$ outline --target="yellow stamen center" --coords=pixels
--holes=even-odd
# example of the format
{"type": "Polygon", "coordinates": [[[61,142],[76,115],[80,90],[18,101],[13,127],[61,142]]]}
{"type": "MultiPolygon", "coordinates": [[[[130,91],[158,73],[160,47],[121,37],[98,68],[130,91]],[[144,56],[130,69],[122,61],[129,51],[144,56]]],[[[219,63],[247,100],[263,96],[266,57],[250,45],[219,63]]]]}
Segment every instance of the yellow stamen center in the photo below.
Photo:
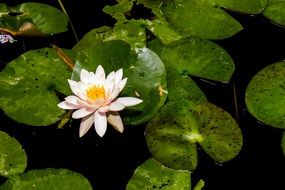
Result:
{"type": "Polygon", "coordinates": [[[99,86],[95,85],[90,87],[86,90],[86,94],[88,98],[92,100],[96,100],[100,98],[105,98],[105,91],[103,87],[104,86],[99,86]]]}

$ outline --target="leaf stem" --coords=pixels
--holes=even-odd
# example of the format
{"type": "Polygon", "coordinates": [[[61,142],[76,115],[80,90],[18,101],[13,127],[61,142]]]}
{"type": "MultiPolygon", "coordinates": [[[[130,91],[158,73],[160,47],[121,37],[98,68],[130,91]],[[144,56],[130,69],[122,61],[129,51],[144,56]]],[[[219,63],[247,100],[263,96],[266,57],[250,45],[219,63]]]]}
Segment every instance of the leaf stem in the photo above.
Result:
{"type": "Polygon", "coordinates": [[[234,105],[235,109],[236,119],[239,120],[238,104],[237,95],[235,81],[234,83],[233,81],[233,91],[234,105]]]}
{"type": "Polygon", "coordinates": [[[193,190],[201,190],[204,186],[205,183],[201,178],[195,186],[193,190]]]}
{"type": "Polygon", "coordinates": [[[62,10],[66,16],[69,22],[75,38],[76,42],[78,42],[78,40],[79,42],[78,37],[73,24],[64,6],[61,0],[58,0],[58,2],[62,10]]]}

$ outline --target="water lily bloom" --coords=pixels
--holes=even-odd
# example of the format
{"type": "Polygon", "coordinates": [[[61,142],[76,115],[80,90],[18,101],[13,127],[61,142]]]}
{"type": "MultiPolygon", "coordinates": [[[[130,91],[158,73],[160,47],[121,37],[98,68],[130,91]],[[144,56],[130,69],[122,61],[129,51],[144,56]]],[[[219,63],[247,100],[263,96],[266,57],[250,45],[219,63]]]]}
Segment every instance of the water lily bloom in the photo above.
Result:
{"type": "Polygon", "coordinates": [[[102,66],[100,64],[97,68],[95,73],[82,69],[80,73],[80,81],[68,80],[71,89],[74,94],[66,97],[64,101],[58,104],[60,108],[68,110],[77,110],[72,113],[72,118],[77,119],[82,118],[80,125],[79,136],[82,137],[90,128],[94,122],[95,129],[98,135],[102,137],[105,133],[107,128],[107,122],[113,126],[117,130],[122,133],[124,129],[123,123],[121,118],[117,111],[122,111],[125,107],[134,106],[139,104],[143,101],[137,98],[131,97],[117,97],[126,85],[127,78],[122,79],[123,75],[123,68],[115,72],[111,72],[106,78],[105,76],[105,72],[102,66]]]}

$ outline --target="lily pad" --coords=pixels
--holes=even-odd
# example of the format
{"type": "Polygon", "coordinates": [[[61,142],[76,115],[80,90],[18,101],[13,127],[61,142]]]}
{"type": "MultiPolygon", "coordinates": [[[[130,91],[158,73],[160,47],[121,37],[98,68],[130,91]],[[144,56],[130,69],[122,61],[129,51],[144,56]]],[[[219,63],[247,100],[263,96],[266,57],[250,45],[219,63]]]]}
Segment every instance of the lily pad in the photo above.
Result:
{"type": "Polygon", "coordinates": [[[198,161],[196,144],[199,143],[206,153],[207,152],[217,163],[224,163],[234,158],[239,152],[242,146],[242,133],[236,122],[232,116],[220,108],[208,102],[202,102],[195,104],[189,101],[181,100],[183,101],[175,101],[167,103],[156,116],[156,117],[149,121],[146,130],[146,136],[145,136],[148,147],[154,158],[166,166],[174,169],[195,170],[198,161]]]}
{"type": "Polygon", "coordinates": [[[154,159],[150,158],[137,168],[135,172],[129,182],[128,182],[126,190],[146,190],[153,189],[182,190],[187,190],[191,189],[190,171],[175,170],[165,167],[158,162],[154,159]]]}
{"type": "Polygon", "coordinates": [[[175,68],[167,67],[167,76],[168,96],[168,101],[172,101],[185,99],[185,101],[198,102],[207,101],[207,99],[205,95],[193,80],[188,76],[178,71],[175,68]]]}
{"type": "Polygon", "coordinates": [[[93,45],[112,40],[122,40],[127,42],[131,45],[133,49],[145,47],[146,40],[146,36],[145,29],[139,21],[133,20],[134,21],[129,21],[124,23],[118,24],[117,24],[112,28],[106,26],[94,29],[87,33],[73,48],[75,50],[79,49],[83,49],[87,46],[93,46],[93,45]]]}
{"type": "Polygon", "coordinates": [[[27,163],[27,157],[25,152],[22,148],[22,145],[15,139],[11,137],[6,133],[2,131],[0,131],[0,175],[6,177],[8,177],[22,173],[23,173],[26,167],[27,163]]]}
{"type": "Polygon", "coordinates": [[[174,30],[176,29],[171,28],[171,27],[164,17],[160,16],[160,17],[151,21],[149,20],[140,20],[140,21],[148,30],[152,32],[152,34],[162,41],[162,43],[167,45],[172,43],[174,42],[178,42],[184,38],[185,37],[174,30]]]}
{"type": "Polygon", "coordinates": [[[176,0],[175,2],[167,1],[167,3],[164,3],[161,9],[165,17],[171,24],[174,27],[183,34],[190,35],[198,36],[202,38],[211,39],[223,39],[232,36],[244,28],[234,19],[223,10],[216,4],[212,4],[208,2],[204,1],[196,0],[176,0]]]}
{"type": "Polygon", "coordinates": [[[173,46],[164,46],[161,44],[153,44],[149,44],[149,47],[155,51],[161,58],[166,65],[170,65],[178,70],[183,73],[203,78],[221,82],[225,83],[229,81],[234,71],[235,67],[234,63],[232,59],[228,53],[222,48],[216,44],[210,41],[194,37],[190,37],[183,43],[173,46]]]}
{"type": "Polygon", "coordinates": [[[285,26],[285,1],[283,0],[277,0],[273,1],[271,0],[269,4],[266,8],[264,12],[263,11],[263,15],[269,19],[273,22],[283,26],[285,26]]]}
{"type": "Polygon", "coordinates": [[[106,72],[107,73],[123,68],[124,76],[128,78],[128,81],[126,86],[122,92],[121,96],[126,96],[137,97],[143,100],[143,103],[136,106],[126,108],[125,110],[121,112],[125,123],[135,125],[146,122],[147,121],[154,116],[164,103],[167,97],[166,78],[166,71],[163,63],[157,55],[152,51],[146,48],[137,49],[137,53],[133,51],[130,45],[123,41],[115,40],[113,41],[109,41],[104,43],[91,46],[81,46],[77,49],[81,55],[78,59],[83,68],[85,68],[90,71],[94,71],[99,64],[102,65],[106,72]]]}
{"type": "Polygon", "coordinates": [[[47,168],[49,169],[37,170],[32,170],[18,176],[14,176],[14,177],[8,180],[1,186],[0,185],[0,190],[26,190],[30,189],[37,190],[44,190],[48,189],[57,190],[70,190],[68,189],[77,190],[92,190],[92,187],[89,181],[82,175],[78,173],[65,169],[55,169],[47,168]]]}
{"type": "Polygon", "coordinates": [[[18,35],[34,35],[35,33],[40,36],[40,33],[45,34],[53,34],[67,31],[67,27],[68,21],[66,17],[63,12],[56,8],[45,4],[28,2],[30,3],[25,3],[18,5],[14,7],[10,7],[5,4],[0,4],[0,28],[14,32],[18,35]],[[22,28],[27,27],[27,23],[30,23],[29,28],[22,28]]]}
{"type": "Polygon", "coordinates": [[[258,14],[262,12],[267,4],[267,1],[269,0],[237,0],[239,1],[233,0],[207,0],[208,2],[213,4],[214,6],[215,4],[218,5],[220,7],[226,8],[227,9],[244,13],[253,14],[258,14]]]}
{"type": "MultiPolygon", "coordinates": [[[[0,106],[9,117],[21,123],[36,126],[44,126],[52,124],[58,121],[64,112],[64,111],[56,106],[60,102],[55,92],[58,92],[64,94],[70,94],[71,92],[67,80],[71,75],[71,71],[59,57],[54,49],[48,48],[44,48],[42,49],[29,51],[23,54],[19,57],[10,62],[0,74],[0,106]]],[[[68,53],[70,56],[73,52],[69,50],[68,53]]]]}
{"type": "Polygon", "coordinates": [[[285,119],[284,121],[285,115],[285,61],[281,61],[283,62],[278,62],[270,65],[264,68],[255,75],[250,82],[246,90],[245,98],[246,106],[249,112],[256,118],[262,122],[273,127],[285,129],[285,119]]]}

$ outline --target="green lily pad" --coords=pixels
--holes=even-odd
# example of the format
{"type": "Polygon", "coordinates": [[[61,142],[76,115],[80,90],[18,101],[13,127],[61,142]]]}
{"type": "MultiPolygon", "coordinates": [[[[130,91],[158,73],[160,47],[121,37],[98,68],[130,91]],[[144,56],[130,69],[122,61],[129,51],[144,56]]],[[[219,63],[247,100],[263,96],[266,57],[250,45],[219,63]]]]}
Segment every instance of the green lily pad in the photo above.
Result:
{"type": "Polygon", "coordinates": [[[23,173],[26,167],[27,163],[27,157],[25,152],[22,148],[22,145],[15,139],[11,137],[6,133],[2,131],[0,131],[0,175],[6,177],[8,177],[22,173],[23,173]]]}
{"type": "Polygon", "coordinates": [[[283,26],[285,26],[285,1],[283,0],[282,0],[271,1],[264,11],[263,14],[263,15],[269,19],[273,22],[283,26]]]}
{"type": "Polygon", "coordinates": [[[77,190],[92,190],[92,187],[89,181],[82,175],[78,173],[65,169],[55,169],[47,168],[49,169],[37,170],[32,170],[18,176],[14,176],[14,177],[8,180],[1,186],[0,185],[0,190],[26,190],[30,189],[37,190],[45,190],[49,189],[56,190],[70,190],[68,189],[77,190]]]}
{"type": "Polygon", "coordinates": [[[213,4],[214,5],[216,4],[217,6],[222,7],[227,9],[236,11],[244,13],[253,14],[258,14],[262,12],[267,4],[267,0],[238,0],[240,1],[232,0],[207,0],[208,2],[213,4]]]}
{"type": "MultiPolygon", "coordinates": [[[[167,101],[171,101],[185,99],[185,101],[190,101],[194,102],[207,101],[207,99],[205,95],[192,79],[187,75],[187,72],[185,72],[179,68],[174,64],[166,59],[164,62],[165,64],[167,75],[167,80],[168,92],[167,101]]],[[[162,49],[162,45],[159,40],[152,40],[152,41],[148,43],[148,47],[154,51],[161,55],[162,49]]]]}
{"type": "Polygon", "coordinates": [[[94,29],[87,33],[73,48],[75,50],[80,49],[84,49],[85,47],[92,46],[96,44],[100,44],[100,43],[112,40],[122,40],[127,42],[131,45],[133,49],[145,47],[146,39],[145,29],[140,22],[139,22],[135,20],[131,20],[133,21],[124,22],[126,23],[117,24],[112,28],[106,26],[99,28],[94,29]]]}
{"type": "Polygon", "coordinates": [[[146,130],[146,134],[145,136],[148,147],[154,158],[166,166],[174,169],[195,170],[198,161],[197,154],[197,142],[216,162],[223,163],[232,159],[238,154],[242,146],[242,133],[235,120],[227,112],[208,102],[202,102],[195,104],[189,101],[181,100],[183,101],[175,101],[167,103],[156,116],[156,117],[149,121],[146,130]]]}
{"type": "Polygon", "coordinates": [[[150,158],[137,168],[135,172],[129,182],[128,182],[126,190],[142,190],[157,189],[178,190],[187,190],[191,189],[190,171],[175,170],[165,167],[158,162],[154,159],[150,158]]]}
{"type": "Polygon", "coordinates": [[[149,20],[142,20],[140,21],[148,30],[152,32],[152,34],[162,41],[162,43],[167,45],[172,43],[174,42],[178,42],[184,38],[185,37],[174,30],[176,29],[171,28],[171,27],[164,17],[161,16],[157,19],[155,19],[151,21],[149,20]]]}
{"type": "Polygon", "coordinates": [[[135,125],[146,122],[156,114],[165,101],[167,96],[166,79],[166,71],[163,63],[157,55],[152,51],[146,48],[137,49],[137,53],[131,49],[131,47],[127,42],[116,40],[114,41],[109,41],[104,43],[91,46],[81,46],[77,49],[81,55],[78,59],[83,68],[85,68],[90,71],[94,71],[99,64],[102,65],[106,72],[107,73],[123,68],[124,76],[128,78],[127,84],[120,96],[126,96],[137,97],[143,100],[143,103],[136,106],[126,108],[126,109],[121,112],[125,123],[135,125]]]}
{"type": "Polygon", "coordinates": [[[234,71],[235,67],[234,63],[232,59],[228,53],[222,48],[216,44],[210,41],[201,39],[194,37],[190,37],[183,43],[173,46],[164,46],[161,44],[149,44],[149,47],[155,51],[161,58],[166,65],[170,65],[178,70],[183,73],[199,77],[221,82],[225,83],[229,81],[234,71]]]}
{"type": "Polygon", "coordinates": [[[171,1],[166,1],[169,3],[164,3],[161,9],[165,17],[171,24],[174,27],[183,34],[197,36],[208,39],[223,39],[232,36],[244,28],[238,23],[238,22],[216,5],[216,4],[212,5],[208,2],[197,0],[177,0],[173,2],[171,1]]]}
{"type": "Polygon", "coordinates": [[[19,35],[23,33],[26,35],[32,35],[30,31],[23,31],[31,28],[23,29],[26,23],[31,23],[36,28],[32,28],[34,30],[38,30],[44,34],[53,34],[67,31],[67,27],[68,21],[66,17],[63,12],[56,8],[45,4],[28,2],[30,3],[25,3],[18,5],[14,7],[10,7],[5,4],[0,4],[0,28],[7,29],[15,32],[19,32],[19,35]]]}
{"type": "Polygon", "coordinates": [[[185,99],[185,101],[197,102],[206,101],[207,101],[207,99],[205,95],[193,80],[188,76],[184,74],[182,74],[174,68],[169,67],[171,68],[166,67],[167,69],[167,77],[168,95],[168,99],[166,99],[170,102],[172,101],[185,99]]]}
{"type": "MultiPolygon", "coordinates": [[[[0,74],[0,108],[3,109],[6,114],[13,119],[21,123],[36,126],[44,126],[52,124],[59,120],[64,111],[56,105],[60,102],[55,92],[56,91],[66,95],[71,93],[67,80],[71,75],[71,71],[59,57],[54,49],[46,48],[37,50],[32,50],[23,54],[19,57],[10,62],[0,74]]],[[[68,51],[69,55],[70,55],[74,52],[68,51]]]]}
{"type": "Polygon", "coordinates": [[[285,115],[285,61],[281,62],[278,62],[270,65],[264,68],[255,75],[250,82],[246,90],[245,98],[246,106],[249,112],[256,118],[262,122],[266,124],[274,127],[281,128],[285,129],[285,119],[284,121],[285,115]]]}

